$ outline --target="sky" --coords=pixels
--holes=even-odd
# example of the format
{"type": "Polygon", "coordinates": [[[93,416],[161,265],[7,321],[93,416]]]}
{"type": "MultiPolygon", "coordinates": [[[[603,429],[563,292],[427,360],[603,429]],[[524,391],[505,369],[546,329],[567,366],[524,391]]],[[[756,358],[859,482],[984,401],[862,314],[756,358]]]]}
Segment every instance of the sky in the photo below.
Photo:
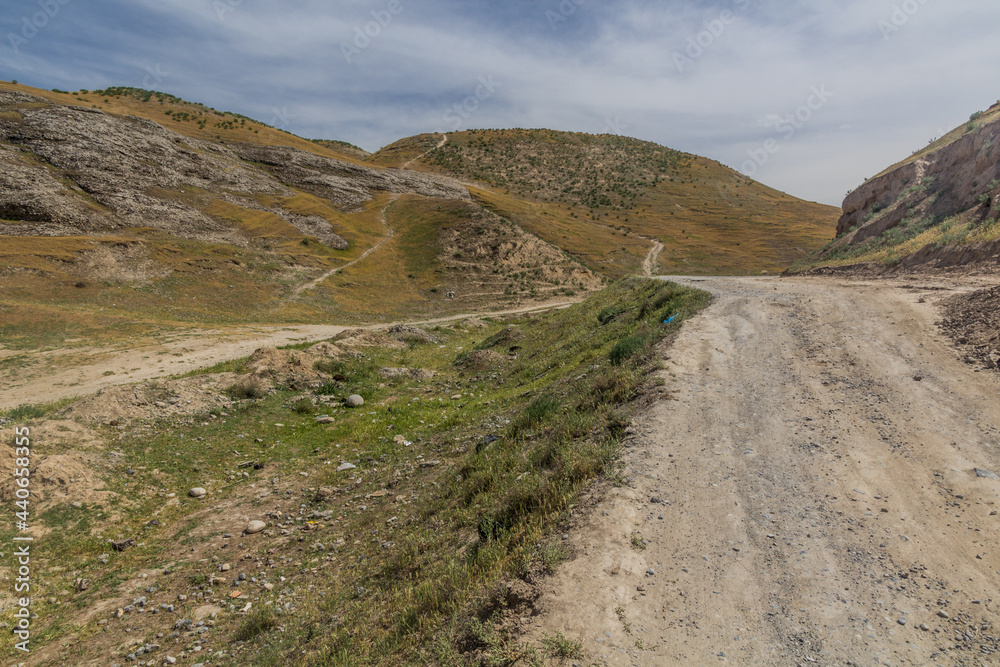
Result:
{"type": "Polygon", "coordinates": [[[995,0],[547,0],[335,0],[5,0],[0,11],[0,78],[47,89],[90,90],[121,85],[163,91],[222,110],[238,112],[305,137],[345,140],[372,152],[401,138],[425,132],[517,127],[628,135],[715,159],[768,185],[802,198],[839,206],[846,192],[1000,99],[1000,3],[995,0]]]}

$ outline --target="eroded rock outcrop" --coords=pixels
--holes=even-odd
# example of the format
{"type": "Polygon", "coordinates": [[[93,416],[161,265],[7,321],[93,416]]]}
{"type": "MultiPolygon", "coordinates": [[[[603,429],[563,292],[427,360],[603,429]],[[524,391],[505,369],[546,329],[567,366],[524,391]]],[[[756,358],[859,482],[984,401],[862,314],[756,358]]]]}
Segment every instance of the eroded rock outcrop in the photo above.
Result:
{"type": "Polygon", "coordinates": [[[185,137],[147,119],[105,113],[96,109],[59,105],[21,92],[0,92],[0,235],[68,236],[139,227],[160,229],[183,237],[239,243],[247,240],[234,222],[208,213],[209,203],[219,200],[247,209],[272,213],[310,237],[339,250],[348,246],[326,218],[295,213],[269,203],[305,191],[329,200],[340,209],[353,208],[380,192],[408,193],[464,199],[470,198],[464,187],[450,179],[402,170],[376,169],[347,163],[286,147],[223,144],[185,137]]]}

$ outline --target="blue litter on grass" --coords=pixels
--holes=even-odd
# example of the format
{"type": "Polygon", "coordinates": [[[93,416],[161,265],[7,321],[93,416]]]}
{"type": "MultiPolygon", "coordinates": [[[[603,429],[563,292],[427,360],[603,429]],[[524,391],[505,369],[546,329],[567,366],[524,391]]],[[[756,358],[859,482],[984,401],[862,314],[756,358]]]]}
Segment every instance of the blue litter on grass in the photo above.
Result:
{"type": "Polygon", "coordinates": [[[672,316],[668,319],[664,321],[664,324],[672,324],[678,315],[673,315],[675,316],[672,316]]]}

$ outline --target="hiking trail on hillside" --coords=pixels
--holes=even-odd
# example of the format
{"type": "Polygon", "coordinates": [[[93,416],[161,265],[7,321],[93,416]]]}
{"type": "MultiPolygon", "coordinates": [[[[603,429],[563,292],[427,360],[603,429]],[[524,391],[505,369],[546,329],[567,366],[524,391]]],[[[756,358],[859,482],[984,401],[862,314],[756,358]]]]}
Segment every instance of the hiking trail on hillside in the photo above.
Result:
{"type": "Polygon", "coordinates": [[[400,195],[396,194],[391,199],[379,212],[378,219],[386,232],[386,236],[375,245],[364,252],[360,257],[339,267],[329,271],[317,278],[296,288],[290,298],[294,300],[304,292],[315,288],[333,276],[359,263],[375,252],[394,237],[395,231],[389,227],[386,214],[390,206],[397,201],[400,195]]]}

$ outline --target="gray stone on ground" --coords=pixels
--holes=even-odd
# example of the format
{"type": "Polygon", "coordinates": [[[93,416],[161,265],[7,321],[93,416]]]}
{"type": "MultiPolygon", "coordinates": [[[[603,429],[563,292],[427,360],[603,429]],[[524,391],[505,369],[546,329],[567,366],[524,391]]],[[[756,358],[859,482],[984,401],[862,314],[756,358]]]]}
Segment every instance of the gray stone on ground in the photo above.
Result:
{"type": "Polygon", "coordinates": [[[246,527],[244,532],[249,535],[256,534],[261,532],[266,529],[267,526],[265,522],[257,520],[248,523],[246,527]]]}
{"type": "Polygon", "coordinates": [[[199,487],[194,487],[189,492],[189,496],[196,498],[201,498],[206,497],[207,493],[206,489],[199,487]]]}
{"type": "Polygon", "coordinates": [[[363,406],[365,402],[363,398],[359,395],[350,395],[346,400],[346,402],[349,407],[355,408],[363,406]]]}
{"type": "Polygon", "coordinates": [[[975,468],[975,472],[978,477],[998,481],[1000,481],[1000,476],[993,472],[989,470],[979,468],[975,468]]]}
{"type": "Polygon", "coordinates": [[[348,462],[344,462],[336,469],[339,471],[343,471],[352,470],[358,467],[348,462]]]}

